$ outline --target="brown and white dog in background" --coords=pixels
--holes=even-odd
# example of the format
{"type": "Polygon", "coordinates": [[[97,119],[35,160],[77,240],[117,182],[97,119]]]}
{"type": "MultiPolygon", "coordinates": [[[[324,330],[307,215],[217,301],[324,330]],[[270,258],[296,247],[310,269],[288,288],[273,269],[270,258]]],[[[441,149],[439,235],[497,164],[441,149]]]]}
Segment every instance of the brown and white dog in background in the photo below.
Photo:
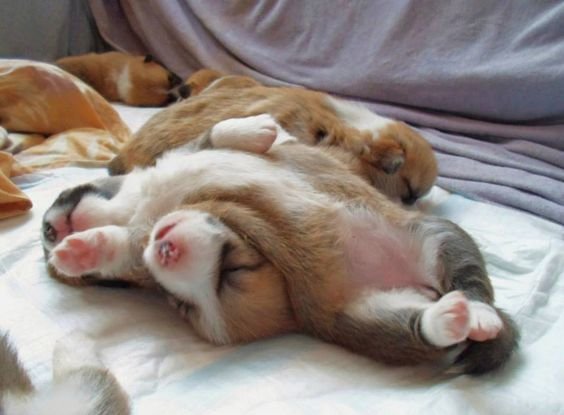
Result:
{"type": "Polygon", "coordinates": [[[109,101],[121,102],[134,106],[162,106],[190,96],[189,86],[185,85],[179,76],[170,71],[150,55],[142,56],[134,56],[119,52],[108,52],[99,54],[93,53],[82,55],[66,57],[55,62],[57,66],[79,78],[93,88],[109,101]]]}
{"type": "Polygon", "coordinates": [[[301,88],[279,87],[267,87],[248,77],[224,75],[214,70],[201,70],[192,75],[187,81],[191,94],[189,99],[167,108],[152,117],[121,150],[117,157],[109,165],[110,174],[121,174],[129,172],[136,166],[150,166],[165,152],[190,142],[223,120],[247,117],[265,113],[270,114],[283,130],[303,143],[310,145],[335,146],[345,149],[360,161],[355,166],[356,172],[389,197],[409,205],[428,192],[434,183],[437,175],[437,163],[431,146],[421,135],[404,123],[377,115],[360,105],[332,97],[327,94],[301,88]]]}
{"type": "Polygon", "coordinates": [[[508,360],[516,346],[518,336],[510,317],[495,307],[493,291],[482,256],[474,241],[460,228],[447,220],[404,209],[389,199],[356,174],[359,161],[340,147],[310,146],[298,142],[267,113],[256,116],[222,121],[191,142],[162,156],[154,167],[138,168],[127,175],[110,177],[64,191],[44,216],[42,240],[52,275],[66,282],[78,284],[113,278],[143,285],[158,284],[201,336],[216,344],[244,342],[292,331],[304,332],[385,363],[406,365],[441,361],[455,350],[459,352],[453,368],[464,373],[482,373],[498,368],[508,360]]]}
{"type": "Polygon", "coordinates": [[[130,414],[129,400],[113,375],[101,364],[96,355],[90,339],[77,332],[65,337],[57,342],[53,357],[53,383],[36,390],[9,341],[7,334],[0,333],[0,414],[5,415],[125,415],[130,414]]]}

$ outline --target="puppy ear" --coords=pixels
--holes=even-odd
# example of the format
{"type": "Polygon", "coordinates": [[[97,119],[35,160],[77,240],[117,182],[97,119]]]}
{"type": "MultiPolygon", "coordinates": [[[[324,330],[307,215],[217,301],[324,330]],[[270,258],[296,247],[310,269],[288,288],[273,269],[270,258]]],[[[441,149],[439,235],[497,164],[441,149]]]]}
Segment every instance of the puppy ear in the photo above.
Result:
{"type": "Polygon", "coordinates": [[[390,175],[394,174],[401,168],[404,163],[405,159],[403,154],[388,154],[383,157],[381,161],[381,165],[382,169],[385,173],[390,175]]]}
{"type": "Polygon", "coordinates": [[[155,60],[153,56],[154,55],[148,54],[147,54],[144,59],[144,63],[154,62],[153,61],[155,60]]]}
{"type": "Polygon", "coordinates": [[[385,173],[391,175],[397,173],[398,171],[403,165],[405,161],[405,152],[400,143],[390,136],[384,135],[375,140],[369,135],[368,137],[364,137],[363,141],[370,144],[365,145],[362,152],[362,158],[385,173]]]}

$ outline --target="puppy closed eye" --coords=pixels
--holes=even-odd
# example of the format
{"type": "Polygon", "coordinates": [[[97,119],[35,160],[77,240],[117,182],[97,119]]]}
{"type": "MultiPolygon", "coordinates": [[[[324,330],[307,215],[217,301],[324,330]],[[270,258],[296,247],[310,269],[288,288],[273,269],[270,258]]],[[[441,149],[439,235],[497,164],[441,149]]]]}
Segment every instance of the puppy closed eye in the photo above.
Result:
{"type": "Polygon", "coordinates": [[[247,246],[241,246],[243,243],[235,244],[229,242],[225,242],[222,248],[220,268],[218,276],[216,291],[221,294],[222,290],[226,288],[243,289],[242,279],[250,272],[257,270],[263,263],[262,259],[255,250],[247,246]]]}

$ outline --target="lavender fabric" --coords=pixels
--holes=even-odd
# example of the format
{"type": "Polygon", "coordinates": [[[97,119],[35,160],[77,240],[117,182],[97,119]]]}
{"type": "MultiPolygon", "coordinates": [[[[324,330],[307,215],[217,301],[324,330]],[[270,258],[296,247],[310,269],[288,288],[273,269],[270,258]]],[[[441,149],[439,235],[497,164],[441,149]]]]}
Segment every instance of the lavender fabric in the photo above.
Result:
{"type": "Polygon", "coordinates": [[[448,190],[526,210],[564,225],[564,3],[519,0],[510,2],[429,0],[317,0],[305,1],[279,0],[235,1],[213,0],[157,0],[140,2],[132,0],[89,0],[101,34],[114,48],[139,53],[151,53],[184,77],[202,66],[252,76],[265,83],[301,85],[363,102],[378,113],[400,119],[419,127],[439,154],[440,185],[448,190]]]}

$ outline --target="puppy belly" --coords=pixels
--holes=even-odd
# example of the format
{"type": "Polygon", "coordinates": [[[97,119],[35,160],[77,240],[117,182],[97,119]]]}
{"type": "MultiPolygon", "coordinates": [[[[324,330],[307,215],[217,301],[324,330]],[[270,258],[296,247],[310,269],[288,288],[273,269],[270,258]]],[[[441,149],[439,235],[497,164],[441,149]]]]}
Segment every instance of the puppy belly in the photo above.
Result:
{"type": "Polygon", "coordinates": [[[385,291],[409,287],[413,287],[430,297],[435,297],[434,293],[437,287],[436,279],[432,275],[428,275],[421,261],[421,250],[416,240],[402,230],[394,228],[377,218],[353,217],[347,218],[343,241],[349,278],[347,282],[347,289],[355,293],[367,289],[385,291]]]}

